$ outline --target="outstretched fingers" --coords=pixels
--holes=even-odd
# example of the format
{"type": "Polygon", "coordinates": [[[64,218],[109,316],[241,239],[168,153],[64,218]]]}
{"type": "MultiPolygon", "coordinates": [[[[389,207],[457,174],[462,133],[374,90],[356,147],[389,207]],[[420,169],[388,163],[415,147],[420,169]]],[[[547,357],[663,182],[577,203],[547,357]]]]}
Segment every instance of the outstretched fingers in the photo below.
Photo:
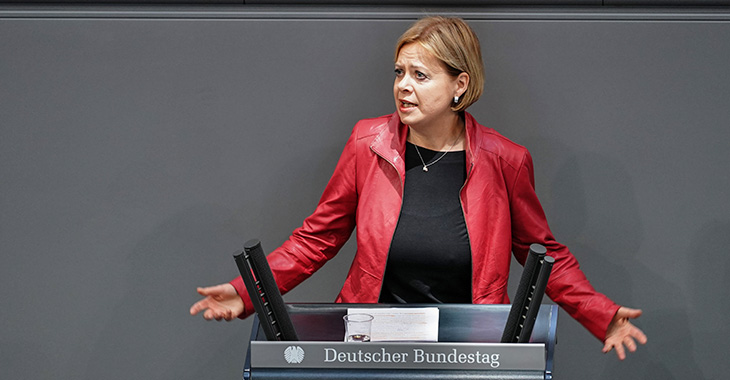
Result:
{"type": "Polygon", "coordinates": [[[626,349],[629,352],[634,352],[638,349],[638,344],[646,344],[647,338],[643,331],[631,323],[630,319],[638,318],[642,314],[641,310],[621,307],[614,317],[608,329],[603,351],[605,353],[615,350],[617,355],[620,360],[626,359],[626,349]]]}
{"type": "Polygon", "coordinates": [[[608,340],[604,346],[603,352],[606,353],[610,352],[611,350],[615,350],[617,355],[620,360],[625,360],[626,356],[623,344],[620,343],[608,342],[608,340]]]}
{"type": "Polygon", "coordinates": [[[223,320],[230,321],[236,319],[243,311],[243,302],[233,286],[228,283],[209,287],[200,287],[196,290],[203,298],[191,306],[189,314],[195,315],[203,311],[203,318],[207,320],[223,320]]]}

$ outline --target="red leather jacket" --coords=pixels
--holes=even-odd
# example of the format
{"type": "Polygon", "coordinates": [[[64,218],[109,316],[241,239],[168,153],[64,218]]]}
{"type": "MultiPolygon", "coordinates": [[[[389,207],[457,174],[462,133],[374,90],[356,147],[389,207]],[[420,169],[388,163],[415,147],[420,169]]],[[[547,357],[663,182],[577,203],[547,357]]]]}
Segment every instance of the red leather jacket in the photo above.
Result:
{"type": "MultiPolygon", "coordinates": [[[[465,113],[467,178],[460,194],[472,252],[472,301],[476,304],[508,303],[507,286],[512,252],[523,265],[531,243],[543,244],[555,262],[546,293],[599,339],[604,340],[607,327],[619,306],[593,288],[580,269],[577,261],[565,246],[555,241],[535,192],[532,161],[528,151],[489,128],[479,125],[470,114],[465,113]]],[[[336,301],[346,303],[374,303],[378,301],[391,242],[400,215],[405,175],[404,157],[407,129],[395,114],[358,121],[316,209],[283,245],[267,256],[270,266],[282,293],[289,291],[311,275],[340,250],[357,225],[357,252],[342,289],[336,301]]],[[[242,318],[254,311],[240,276],[231,282],[243,299],[246,311],[242,318]]]]}

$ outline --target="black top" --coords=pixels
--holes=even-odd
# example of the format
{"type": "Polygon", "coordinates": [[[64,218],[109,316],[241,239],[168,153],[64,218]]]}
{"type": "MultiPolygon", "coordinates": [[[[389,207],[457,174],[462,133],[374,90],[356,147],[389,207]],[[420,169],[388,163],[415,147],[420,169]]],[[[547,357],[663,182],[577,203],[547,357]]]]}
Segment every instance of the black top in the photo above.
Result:
{"type": "MultiPolygon", "coordinates": [[[[386,303],[471,303],[471,256],[468,235],[459,196],[466,178],[465,151],[450,152],[428,168],[428,172],[423,172],[423,165],[413,144],[407,143],[405,157],[406,171],[402,209],[390,248],[380,301],[386,303]]],[[[427,164],[440,157],[443,153],[418,147],[423,159],[427,164]]]]}

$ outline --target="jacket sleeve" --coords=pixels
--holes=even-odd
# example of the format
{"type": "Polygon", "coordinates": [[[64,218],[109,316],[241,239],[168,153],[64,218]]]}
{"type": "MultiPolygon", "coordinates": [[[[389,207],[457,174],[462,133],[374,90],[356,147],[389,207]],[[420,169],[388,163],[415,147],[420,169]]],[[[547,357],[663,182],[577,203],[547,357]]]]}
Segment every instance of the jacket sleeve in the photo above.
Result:
{"type": "Polygon", "coordinates": [[[566,247],[555,240],[548,226],[544,212],[535,192],[532,158],[526,149],[521,164],[516,170],[510,193],[510,206],[512,218],[512,246],[513,252],[519,262],[524,265],[530,244],[537,243],[544,245],[548,253],[555,261],[546,291],[549,297],[600,340],[604,341],[607,328],[619,307],[607,297],[594,289],[580,268],[576,259],[566,247]]]}
{"type": "MultiPolygon", "coordinates": [[[[310,276],[336,254],[349,238],[355,226],[355,215],[357,203],[356,177],[356,129],[354,129],[342,153],[334,171],[314,212],[304,220],[303,225],[295,230],[286,242],[267,256],[272,272],[282,294],[286,293],[310,276]]],[[[244,313],[239,317],[244,318],[255,312],[241,277],[240,276],[230,282],[234,286],[244,303],[244,313]]]]}

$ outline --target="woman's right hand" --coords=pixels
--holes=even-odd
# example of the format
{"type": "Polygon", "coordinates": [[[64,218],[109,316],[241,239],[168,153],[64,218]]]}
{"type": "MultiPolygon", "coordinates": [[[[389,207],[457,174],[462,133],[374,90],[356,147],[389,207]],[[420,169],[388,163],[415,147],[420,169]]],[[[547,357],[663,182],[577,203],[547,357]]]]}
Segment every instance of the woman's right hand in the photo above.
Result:
{"type": "Polygon", "coordinates": [[[190,314],[195,315],[204,310],[203,317],[207,320],[215,319],[219,321],[223,319],[230,321],[236,318],[244,312],[244,305],[242,300],[232,285],[227,283],[209,287],[197,288],[197,292],[205,298],[195,303],[190,309],[190,314]]]}

